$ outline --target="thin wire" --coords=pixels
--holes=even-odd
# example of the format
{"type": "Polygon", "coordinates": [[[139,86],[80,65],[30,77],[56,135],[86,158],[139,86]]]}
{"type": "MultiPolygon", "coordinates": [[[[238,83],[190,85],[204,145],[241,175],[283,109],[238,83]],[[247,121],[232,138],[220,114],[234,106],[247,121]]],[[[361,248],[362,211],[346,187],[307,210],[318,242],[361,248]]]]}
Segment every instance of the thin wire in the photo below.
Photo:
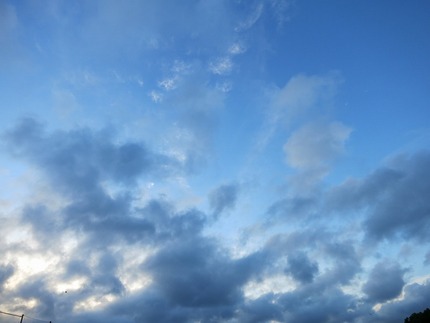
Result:
{"type": "Polygon", "coordinates": [[[6,312],[4,312],[0,310],[0,314],[4,314],[16,317],[22,317],[22,315],[14,314],[6,312]]]}
{"type": "Polygon", "coordinates": [[[40,322],[45,322],[49,323],[50,321],[43,320],[39,319],[33,318],[27,315],[24,316],[24,322],[26,318],[29,319],[34,320],[40,322]]]}
{"type": "Polygon", "coordinates": [[[25,319],[30,319],[34,321],[50,323],[52,321],[43,320],[34,318],[27,315],[21,315],[5,312],[0,310],[0,314],[3,314],[11,316],[23,318],[22,317],[25,319]]]}

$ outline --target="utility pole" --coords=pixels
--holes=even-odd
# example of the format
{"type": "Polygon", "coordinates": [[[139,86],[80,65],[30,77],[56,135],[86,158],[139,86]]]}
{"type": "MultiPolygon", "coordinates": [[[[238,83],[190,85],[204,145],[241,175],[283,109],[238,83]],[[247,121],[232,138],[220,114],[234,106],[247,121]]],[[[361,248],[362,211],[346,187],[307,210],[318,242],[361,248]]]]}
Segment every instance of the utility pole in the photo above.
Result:
{"type": "Polygon", "coordinates": [[[20,322],[21,323],[23,322],[24,314],[22,314],[20,322]]]}

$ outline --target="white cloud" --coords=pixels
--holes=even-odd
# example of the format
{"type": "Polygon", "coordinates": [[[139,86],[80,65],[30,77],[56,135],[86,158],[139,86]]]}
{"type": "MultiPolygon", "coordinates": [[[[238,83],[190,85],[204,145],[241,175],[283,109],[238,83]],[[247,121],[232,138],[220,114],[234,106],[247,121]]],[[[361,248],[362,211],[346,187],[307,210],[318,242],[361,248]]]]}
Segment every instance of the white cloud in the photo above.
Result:
{"type": "Polygon", "coordinates": [[[172,77],[170,78],[166,78],[158,82],[158,85],[165,90],[168,91],[175,89],[177,86],[177,77],[172,77]]]}
{"type": "Polygon", "coordinates": [[[284,146],[284,150],[286,154],[286,159],[289,165],[295,168],[302,169],[316,169],[326,166],[344,151],[344,145],[350,134],[352,129],[339,122],[331,122],[329,123],[311,123],[304,126],[292,134],[287,142],[284,146]]]}
{"type": "Polygon", "coordinates": [[[268,103],[266,119],[264,122],[262,130],[257,141],[257,145],[258,149],[263,149],[273,137],[279,128],[287,129],[300,119],[305,119],[318,117],[324,115],[331,107],[339,85],[341,82],[341,78],[338,72],[333,72],[326,75],[309,75],[299,74],[293,77],[281,88],[275,88],[270,90],[267,96],[268,103]]]}
{"type": "Polygon", "coordinates": [[[317,107],[322,108],[329,106],[336,93],[338,87],[341,81],[340,75],[336,72],[334,72],[324,76],[314,75],[309,76],[302,74],[297,75],[291,78],[285,86],[274,94],[272,104],[272,119],[277,120],[284,118],[291,119],[312,109],[317,107]]]}
{"type": "Polygon", "coordinates": [[[213,73],[218,75],[222,75],[229,74],[231,71],[233,67],[233,63],[230,57],[223,57],[214,61],[209,64],[209,70],[213,73]]]}
{"type": "Polygon", "coordinates": [[[244,53],[246,50],[246,49],[242,44],[238,43],[234,43],[234,44],[230,46],[229,51],[228,49],[229,54],[234,55],[236,55],[244,53]]]}

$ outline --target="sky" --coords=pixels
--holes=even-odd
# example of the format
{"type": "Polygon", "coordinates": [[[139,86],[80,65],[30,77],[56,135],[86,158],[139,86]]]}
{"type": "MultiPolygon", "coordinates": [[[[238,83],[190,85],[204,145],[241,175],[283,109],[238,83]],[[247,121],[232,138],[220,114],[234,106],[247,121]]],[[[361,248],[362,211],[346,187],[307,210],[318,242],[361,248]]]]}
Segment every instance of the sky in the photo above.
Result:
{"type": "Polygon", "coordinates": [[[318,322],[393,323],[430,306],[430,2],[415,0],[230,0],[22,1],[0,0],[0,310],[59,323],[216,322],[318,322]]]}

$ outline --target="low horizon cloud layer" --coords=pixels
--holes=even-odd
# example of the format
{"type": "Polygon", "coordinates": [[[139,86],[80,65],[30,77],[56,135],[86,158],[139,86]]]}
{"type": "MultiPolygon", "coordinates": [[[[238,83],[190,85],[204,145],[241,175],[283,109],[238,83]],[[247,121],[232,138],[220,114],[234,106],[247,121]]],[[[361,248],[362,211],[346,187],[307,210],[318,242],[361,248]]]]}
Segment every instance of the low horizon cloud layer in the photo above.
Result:
{"type": "MultiPolygon", "coordinates": [[[[0,310],[48,321],[77,323],[198,322],[312,322],[393,323],[430,306],[430,164],[429,133],[430,43],[424,31],[430,27],[430,5],[398,1],[375,3],[368,1],[347,3],[287,0],[160,2],[131,0],[123,2],[105,1],[0,2],[0,26],[0,152],[0,310]]],[[[0,313],[0,323],[10,319],[0,313]]]]}

